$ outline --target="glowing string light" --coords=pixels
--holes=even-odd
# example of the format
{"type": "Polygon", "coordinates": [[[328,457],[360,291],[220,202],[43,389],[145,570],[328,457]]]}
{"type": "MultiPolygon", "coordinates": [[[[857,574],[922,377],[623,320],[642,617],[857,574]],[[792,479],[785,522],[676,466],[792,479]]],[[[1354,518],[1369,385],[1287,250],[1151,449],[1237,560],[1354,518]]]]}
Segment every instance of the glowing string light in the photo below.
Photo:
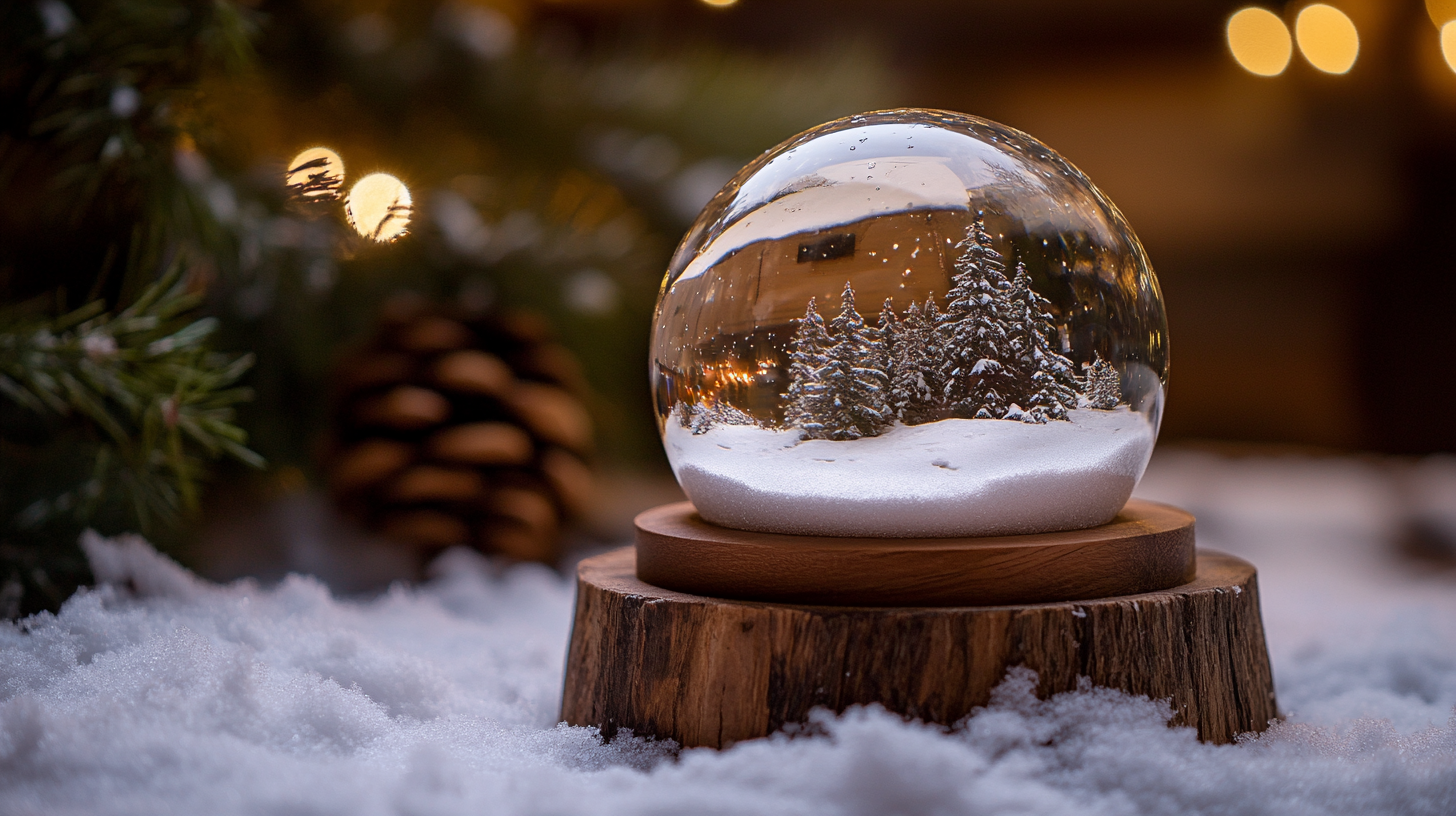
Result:
{"type": "Polygon", "coordinates": [[[1425,0],[1425,5],[1429,16],[1435,26],[1443,29],[1446,24],[1456,19],[1456,0],[1425,0]]]}
{"type": "Polygon", "coordinates": [[[1344,74],[1353,67],[1359,52],[1359,39],[1356,27],[1347,15],[1332,6],[1324,4],[1313,4],[1301,10],[1296,19],[1295,32],[1300,51],[1313,67],[1328,74],[1344,74]]]}
{"type": "Polygon", "coordinates": [[[306,201],[337,199],[345,178],[344,163],[335,151],[322,147],[314,147],[302,151],[289,162],[285,177],[285,184],[291,195],[306,201]]]}
{"type": "Polygon", "coordinates": [[[1456,19],[1442,25],[1440,32],[1440,42],[1442,54],[1447,64],[1452,70],[1456,72],[1456,19]]]}
{"type": "Polygon", "coordinates": [[[1231,53],[1240,66],[1252,73],[1262,76],[1275,76],[1283,72],[1289,63],[1293,48],[1291,37],[1287,27],[1279,17],[1265,8],[1249,7],[1236,12],[1229,20],[1227,27],[1227,39],[1231,53]]]}
{"type": "Polygon", "coordinates": [[[350,191],[345,206],[345,213],[350,223],[361,236],[382,242],[392,241],[406,234],[411,215],[412,203],[408,188],[396,177],[382,173],[375,173],[360,179],[350,191]]]}

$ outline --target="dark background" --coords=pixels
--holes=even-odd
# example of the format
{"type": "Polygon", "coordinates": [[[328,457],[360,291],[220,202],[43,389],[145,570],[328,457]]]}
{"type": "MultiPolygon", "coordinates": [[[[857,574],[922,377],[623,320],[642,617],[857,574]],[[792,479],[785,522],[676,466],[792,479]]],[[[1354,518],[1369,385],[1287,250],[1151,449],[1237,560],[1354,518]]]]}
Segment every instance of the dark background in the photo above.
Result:
{"type": "MultiPolygon", "coordinates": [[[[1456,229],[1456,77],[1441,59],[1437,30],[1419,0],[1339,0],[1361,34],[1360,58],[1346,76],[1323,75],[1296,54],[1284,74],[1268,79],[1244,72],[1231,57],[1225,39],[1225,21],[1241,4],[1222,2],[1031,0],[1026,2],[741,0],[731,7],[665,2],[556,2],[534,6],[537,23],[589,42],[646,36],[788,55],[828,47],[851,50],[888,67],[895,104],[967,111],[1025,130],[1063,153],[1093,179],[1127,215],[1154,263],[1167,300],[1173,362],[1163,441],[1216,440],[1406,453],[1456,450],[1456,426],[1442,419],[1443,408],[1456,402],[1456,365],[1446,343],[1455,288],[1450,248],[1456,229]]],[[[1273,9],[1290,22],[1306,2],[1273,9]]]]}
{"type": "MultiPolygon", "coordinates": [[[[1171,376],[1159,447],[1212,446],[1227,452],[1427,454],[1456,451],[1456,360],[1447,337],[1456,296],[1456,73],[1441,56],[1439,30],[1422,0],[1331,0],[1358,28],[1361,53],[1348,74],[1324,75],[1297,53],[1278,77],[1257,77],[1235,62],[1225,28],[1239,4],[1217,0],[739,0],[723,8],[686,0],[51,0],[0,6],[0,192],[0,306],[41,298],[41,311],[74,308],[94,298],[121,309],[177,258],[202,313],[217,320],[212,349],[253,358],[236,421],[265,467],[198,461],[206,495],[161,526],[79,512],[1,533],[36,563],[67,552],[70,585],[85,581],[75,534],[88,525],[110,534],[137,528],[164,547],[202,541],[188,563],[211,577],[314,572],[324,524],[339,363],[380,327],[385,305],[404,292],[433,303],[538,314],[583,366],[581,397],[598,430],[593,458],[603,489],[590,525],[604,542],[628,536],[633,511],[676,497],[656,432],[645,374],[652,308],[672,249],[711,195],[752,157],[812,126],[867,110],[928,106],[979,115],[1030,133],[1080,167],[1128,217],[1158,273],[1169,313],[1171,376]],[[352,234],[339,201],[301,205],[283,186],[289,158],[314,145],[337,150],[352,182],[375,170],[398,175],[414,194],[410,235],[379,245],[352,234]],[[75,24],[49,34],[44,12],[64,5],[75,24]],[[105,145],[127,135],[125,159],[107,158],[105,145]],[[117,112],[119,88],[136,92],[135,110],[117,112]],[[270,567],[249,552],[276,546],[270,567]]],[[[27,425],[0,417],[0,438],[30,458],[0,462],[0,517],[11,518],[87,475],[98,435],[81,418],[57,415],[52,425],[83,443],[63,463],[27,425]]],[[[1267,7],[1291,26],[1308,0],[1267,7]]],[[[338,558],[350,564],[368,559],[341,533],[338,558]]],[[[117,467],[118,478],[166,479],[157,469],[117,467]]],[[[392,561],[375,571],[382,582],[401,572],[392,561]]],[[[1454,15],[1456,0],[1430,0],[1454,15]]]]}

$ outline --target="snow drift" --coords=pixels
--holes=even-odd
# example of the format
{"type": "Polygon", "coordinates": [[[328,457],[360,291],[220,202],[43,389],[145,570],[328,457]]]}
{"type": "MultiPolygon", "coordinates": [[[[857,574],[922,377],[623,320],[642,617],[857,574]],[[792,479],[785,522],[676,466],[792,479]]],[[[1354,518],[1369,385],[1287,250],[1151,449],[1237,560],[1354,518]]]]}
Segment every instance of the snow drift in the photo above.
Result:
{"type": "Polygon", "coordinates": [[[1406,568],[1386,556],[1385,537],[1398,525],[1401,499],[1379,466],[1352,461],[1244,460],[1191,456],[1153,466],[1144,495],[1192,506],[1200,516],[1200,540],[1257,562],[1281,706],[1289,718],[1260,737],[1229,746],[1200,745],[1187,729],[1167,729],[1165,704],[1094,688],[1037,701],[1025,673],[1012,672],[989,706],[954,729],[910,723],[874,708],[818,717],[814,735],[757,740],[726,751],[686,750],[624,736],[604,746],[591,730],[556,725],[572,593],[569,582],[539,567],[502,568],[463,551],[444,556],[431,583],[361,602],[335,599],[316,579],[294,576],[273,587],[206,584],[137,541],[93,541],[88,548],[105,585],[72,598],[60,613],[0,626],[0,813],[16,816],[82,814],[307,814],[314,816],[513,814],[982,814],[1131,816],[1135,814],[1449,814],[1456,811],[1456,582],[1406,568]]]}

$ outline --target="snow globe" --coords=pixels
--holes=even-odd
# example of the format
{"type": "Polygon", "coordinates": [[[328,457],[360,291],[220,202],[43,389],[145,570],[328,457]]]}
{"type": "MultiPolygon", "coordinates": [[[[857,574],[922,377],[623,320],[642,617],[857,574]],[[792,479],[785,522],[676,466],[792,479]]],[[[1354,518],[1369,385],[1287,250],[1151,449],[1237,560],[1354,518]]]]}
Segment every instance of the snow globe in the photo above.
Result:
{"type": "Polygon", "coordinates": [[[635,518],[635,544],[581,561],[561,712],[566,723],[671,739],[681,746],[724,747],[806,721],[815,709],[874,704],[924,722],[955,724],[989,702],[994,687],[1016,666],[1032,671],[1042,697],[1092,683],[1171,702],[1172,724],[1191,727],[1207,742],[1229,742],[1278,716],[1252,564],[1196,547],[1192,514],[1131,496],[1156,442],[1168,376],[1168,340],[1162,297],[1145,253],[1123,216],[1078,170],[1033,137],[982,119],[945,111],[897,110],[850,117],[807,131],[751,162],[709,203],[672,257],[653,320],[650,368],[656,414],[670,464],[690,500],[648,509],[635,518]]]}
{"type": "Polygon", "coordinates": [[[1146,465],[1157,435],[1168,371],[1167,327],[1159,286],[1142,247],[1120,212],[1083,174],[1052,150],[1024,133],[969,115],[933,110],[896,110],[849,117],[814,128],[768,151],[737,174],[707,206],[675,252],[661,290],[653,328],[650,374],[664,446],[677,480],[706,521],[738,529],[807,535],[917,537],[1023,534],[1092,527],[1107,523],[1123,508],[1146,465]]]}

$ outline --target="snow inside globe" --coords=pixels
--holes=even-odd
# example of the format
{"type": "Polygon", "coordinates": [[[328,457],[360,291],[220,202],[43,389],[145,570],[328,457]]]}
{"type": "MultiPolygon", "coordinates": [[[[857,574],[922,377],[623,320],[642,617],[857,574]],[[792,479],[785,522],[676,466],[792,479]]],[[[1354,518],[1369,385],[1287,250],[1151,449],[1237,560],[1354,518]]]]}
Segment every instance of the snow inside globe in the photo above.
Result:
{"type": "Polygon", "coordinates": [[[674,473],[705,521],[760,532],[869,537],[945,537],[1035,533],[1091,527],[1111,521],[1129,498],[1154,448],[1167,381],[1169,344],[1161,292],[1143,248],[1119,211],[1083,174],[1052,150],[1024,133],[980,118],[936,110],[897,110],[843,118],[796,136],[747,165],[710,202],[680,244],[665,277],[654,319],[650,374],[664,446],[674,473]]]}

